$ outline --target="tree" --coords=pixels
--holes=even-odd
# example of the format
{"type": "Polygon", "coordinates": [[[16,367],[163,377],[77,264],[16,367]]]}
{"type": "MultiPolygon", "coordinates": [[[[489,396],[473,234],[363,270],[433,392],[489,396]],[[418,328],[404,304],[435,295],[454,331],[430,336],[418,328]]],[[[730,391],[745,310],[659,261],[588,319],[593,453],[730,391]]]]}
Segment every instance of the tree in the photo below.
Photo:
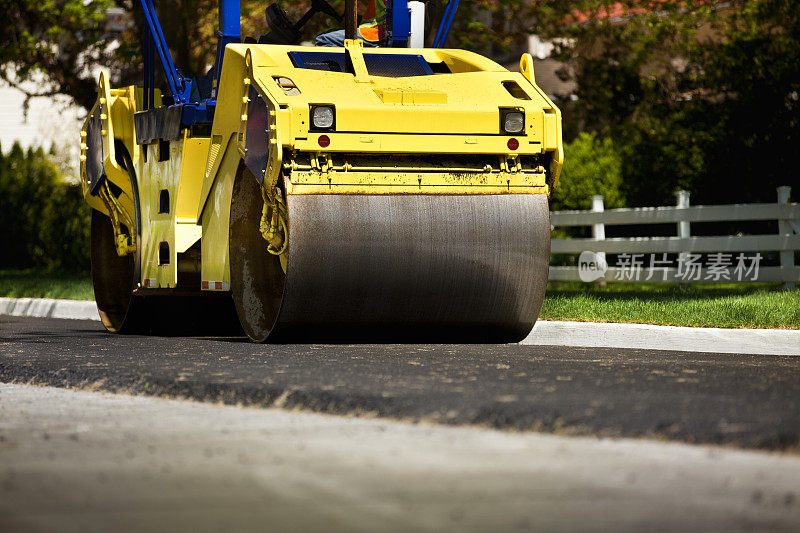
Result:
{"type": "MultiPolygon", "coordinates": [[[[520,49],[527,49],[528,36],[535,31],[533,21],[541,3],[522,0],[476,0],[469,2],[460,2],[446,46],[472,50],[490,56],[503,63],[518,61],[520,49]]],[[[436,0],[427,2],[428,19],[436,25],[428,35],[431,43],[439,22],[443,15],[447,0],[436,0]]]]}
{"type": "MultiPolygon", "coordinates": [[[[0,30],[4,37],[0,44],[0,75],[5,82],[23,91],[29,97],[69,94],[80,106],[89,107],[96,98],[96,81],[91,72],[92,64],[110,64],[113,53],[107,46],[112,37],[103,24],[105,12],[113,5],[113,0],[98,0],[86,3],[81,0],[57,0],[53,2],[41,2],[34,0],[2,0],[3,15],[0,30]],[[30,90],[31,82],[36,82],[37,89],[30,90]]],[[[112,67],[117,79],[125,77],[123,68],[112,67]]]]}
{"type": "MultiPolygon", "coordinates": [[[[141,79],[141,38],[145,24],[138,0],[54,0],[47,2],[36,0],[0,0],[0,6],[4,14],[0,26],[4,38],[0,43],[0,79],[24,92],[29,98],[62,94],[70,96],[80,106],[89,110],[96,100],[97,66],[109,69],[113,85],[131,85],[141,79]],[[113,25],[107,14],[112,7],[122,11],[113,25]]],[[[204,74],[213,63],[216,49],[217,0],[162,0],[154,2],[177,68],[186,76],[204,74]]],[[[242,0],[242,35],[258,36],[267,31],[263,10],[266,4],[259,0],[242,0]]],[[[291,20],[298,20],[310,4],[310,0],[293,1],[280,0],[291,20]]],[[[305,29],[308,36],[325,28],[329,22],[324,16],[317,16],[305,29]]],[[[330,2],[341,11],[344,0],[330,2]]]]}
{"type": "Polygon", "coordinates": [[[693,118],[710,132],[703,144],[707,171],[694,186],[699,201],[742,199],[742,195],[763,201],[775,201],[775,186],[797,184],[800,180],[800,87],[800,11],[795,0],[745,0],[735,3],[736,9],[723,21],[722,34],[724,38],[708,46],[698,46],[690,51],[694,67],[687,76],[697,89],[693,118]]]}
{"type": "Polygon", "coordinates": [[[795,148],[800,140],[800,123],[797,119],[800,103],[800,15],[793,0],[739,0],[729,3],[661,0],[616,2],[591,0],[573,3],[554,0],[538,10],[538,27],[548,36],[557,39],[556,54],[567,66],[562,73],[577,81],[576,101],[560,100],[559,105],[578,123],[577,131],[588,131],[612,138],[621,153],[626,194],[634,205],[654,205],[672,201],[672,193],[679,188],[691,189],[695,203],[721,203],[748,200],[774,201],[774,186],[787,183],[800,173],[800,155],[795,148]]]}

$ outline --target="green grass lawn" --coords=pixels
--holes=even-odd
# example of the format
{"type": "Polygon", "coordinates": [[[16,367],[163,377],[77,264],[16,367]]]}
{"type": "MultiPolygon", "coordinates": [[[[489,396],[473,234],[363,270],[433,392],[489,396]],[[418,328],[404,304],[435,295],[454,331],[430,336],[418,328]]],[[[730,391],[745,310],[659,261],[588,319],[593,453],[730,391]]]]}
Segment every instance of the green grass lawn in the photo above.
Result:
{"type": "Polygon", "coordinates": [[[609,284],[603,288],[594,285],[575,282],[550,282],[540,317],[549,320],[620,322],[658,324],[663,325],[739,328],[783,328],[800,329],[800,290],[783,291],[779,284],[698,284],[685,288],[675,285],[643,284],[609,284]]]}
{"type": "MultiPolygon", "coordinates": [[[[557,320],[644,323],[669,325],[741,328],[783,328],[800,329],[800,290],[783,291],[778,284],[727,284],[723,285],[699,284],[684,288],[674,285],[644,284],[609,284],[603,288],[590,284],[559,282],[550,282],[540,317],[544,319],[557,320]]],[[[0,297],[39,297],[93,300],[93,291],[89,272],[76,274],[0,270],[0,297]]]]}
{"type": "Polygon", "coordinates": [[[31,270],[0,270],[0,297],[13,297],[17,298],[26,297],[74,299],[79,300],[93,300],[94,296],[90,273],[68,273],[46,272],[31,270]]]}

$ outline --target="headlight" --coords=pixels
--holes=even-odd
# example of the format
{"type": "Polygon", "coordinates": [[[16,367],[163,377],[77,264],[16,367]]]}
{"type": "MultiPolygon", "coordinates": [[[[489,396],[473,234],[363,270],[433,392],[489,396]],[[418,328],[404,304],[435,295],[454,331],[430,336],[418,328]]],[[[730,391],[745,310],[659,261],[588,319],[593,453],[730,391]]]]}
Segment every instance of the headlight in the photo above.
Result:
{"type": "Polygon", "coordinates": [[[524,113],[516,110],[509,110],[505,111],[501,111],[502,124],[502,128],[505,133],[510,133],[515,134],[522,133],[524,129],[525,123],[524,113]]]}
{"type": "Polygon", "coordinates": [[[335,114],[333,106],[321,106],[312,106],[310,111],[312,128],[318,130],[329,130],[333,129],[335,122],[335,114]]]}

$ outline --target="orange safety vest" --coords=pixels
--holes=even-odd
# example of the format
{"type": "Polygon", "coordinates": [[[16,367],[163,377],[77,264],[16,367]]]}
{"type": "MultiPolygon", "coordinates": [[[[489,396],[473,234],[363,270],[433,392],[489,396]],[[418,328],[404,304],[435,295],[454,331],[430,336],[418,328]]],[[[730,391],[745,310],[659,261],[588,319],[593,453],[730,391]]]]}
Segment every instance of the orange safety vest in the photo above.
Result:
{"type": "Polygon", "coordinates": [[[385,0],[370,0],[367,9],[366,16],[368,20],[362,23],[359,27],[359,34],[364,40],[372,42],[379,42],[385,37],[386,29],[386,4],[385,0]]]}

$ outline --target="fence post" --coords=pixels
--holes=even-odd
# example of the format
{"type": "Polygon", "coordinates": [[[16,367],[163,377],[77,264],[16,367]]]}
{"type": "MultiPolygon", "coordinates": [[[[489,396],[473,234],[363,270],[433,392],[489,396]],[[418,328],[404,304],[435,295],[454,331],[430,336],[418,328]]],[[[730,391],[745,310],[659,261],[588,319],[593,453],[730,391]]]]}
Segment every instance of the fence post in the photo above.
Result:
{"type": "MultiPolygon", "coordinates": [[[[690,207],[690,192],[685,190],[676,191],[676,206],[679,208],[686,208],[690,207]]],[[[677,223],[678,238],[687,238],[691,237],[690,222],[683,220],[677,223]]],[[[687,252],[680,252],[678,258],[679,266],[684,265],[687,258],[687,252]]],[[[682,283],[681,286],[688,287],[689,283],[682,283]]]]}
{"type": "MultiPolygon", "coordinates": [[[[794,250],[780,250],[780,261],[781,275],[785,272],[791,272],[792,267],[794,267],[794,250]]],[[[791,187],[787,186],[782,186],[777,188],[778,204],[788,204],[790,199],[791,187]]],[[[778,233],[782,235],[790,235],[794,232],[790,221],[786,219],[778,219],[778,233]]],[[[791,281],[783,281],[783,289],[795,289],[795,283],[791,281]]]]}
{"type": "MultiPolygon", "coordinates": [[[[595,240],[605,240],[605,227],[604,223],[597,223],[592,225],[592,238],[595,240]]],[[[592,201],[591,212],[604,212],[604,197],[601,195],[592,195],[592,201]]],[[[606,252],[596,252],[596,255],[598,262],[606,263],[606,252]]],[[[606,280],[602,279],[598,282],[601,286],[605,286],[606,280]]]]}
{"type": "MultiPolygon", "coordinates": [[[[680,190],[676,192],[677,202],[677,208],[686,208],[690,207],[690,191],[680,190]]],[[[690,221],[678,221],[678,237],[683,238],[688,238],[691,236],[690,227],[690,221]]]]}

